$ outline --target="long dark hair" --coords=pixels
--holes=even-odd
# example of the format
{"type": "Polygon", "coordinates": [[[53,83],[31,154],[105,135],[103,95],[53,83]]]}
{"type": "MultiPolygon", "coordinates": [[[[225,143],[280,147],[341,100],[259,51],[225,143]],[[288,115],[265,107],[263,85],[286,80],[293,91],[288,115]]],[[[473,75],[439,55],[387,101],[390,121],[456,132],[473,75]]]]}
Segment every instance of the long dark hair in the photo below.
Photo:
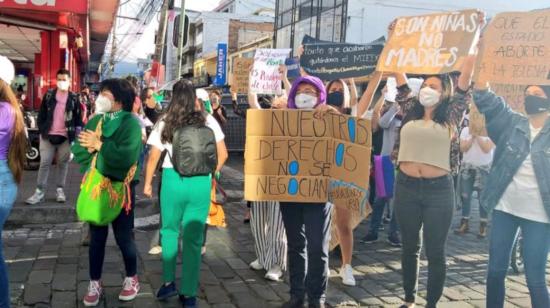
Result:
{"type": "Polygon", "coordinates": [[[11,141],[8,150],[8,165],[16,182],[20,183],[22,178],[23,168],[25,161],[25,157],[27,145],[24,120],[23,119],[23,115],[15,95],[12,90],[9,84],[0,79],[0,102],[9,104],[14,112],[15,118],[11,141]]]}
{"type": "Polygon", "coordinates": [[[140,94],[140,98],[143,104],[145,104],[145,102],[147,98],[147,94],[149,90],[155,90],[151,87],[147,87],[143,88],[140,94]]]}
{"type": "MultiPolygon", "coordinates": [[[[440,102],[435,109],[433,113],[433,120],[434,122],[444,126],[449,126],[452,124],[449,115],[450,102],[452,97],[454,93],[453,83],[451,77],[447,73],[442,75],[429,75],[424,77],[424,83],[428,79],[432,77],[438,78],[441,81],[443,90],[441,95],[440,102]]],[[[411,110],[407,113],[403,121],[403,125],[410,121],[422,119],[424,116],[425,110],[421,103],[419,102],[418,97],[413,97],[413,106],[411,110]]]]}
{"type": "Polygon", "coordinates": [[[173,87],[172,98],[163,118],[165,124],[161,136],[161,141],[164,143],[172,143],[173,134],[175,130],[184,126],[189,125],[204,124],[206,120],[204,113],[196,110],[195,105],[196,98],[194,85],[188,80],[179,80],[173,87]]]}

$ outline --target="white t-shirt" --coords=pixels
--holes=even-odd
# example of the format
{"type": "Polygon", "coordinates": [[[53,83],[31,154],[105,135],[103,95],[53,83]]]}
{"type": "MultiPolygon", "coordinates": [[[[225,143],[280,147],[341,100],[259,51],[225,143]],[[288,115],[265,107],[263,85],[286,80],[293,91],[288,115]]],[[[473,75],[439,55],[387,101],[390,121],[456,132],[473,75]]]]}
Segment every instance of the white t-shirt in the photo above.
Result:
{"type": "MultiPolygon", "coordinates": [[[[161,140],[161,135],[165,125],[165,121],[160,120],[154,128],[151,133],[147,142],[148,145],[153,146],[157,148],[162,151],[167,150],[170,155],[172,155],[172,143],[163,143],[161,140]]],[[[220,126],[216,120],[212,115],[207,115],[206,120],[206,126],[213,130],[215,137],[216,143],[224,140],[225,136],[220,126]]],[[[173,165],[168,155],[166,155],[162,167],[165,168],[173,168],[173,165]]]]}
{"type": "MultiPolygon", "coordinates": [[[[550,223],[550,220],[544,207],[530,154],[529,154],[514,176],[512,181],[505,191],[500,201],[497,205],[495,209],[508,213],[515,216],[537,222],[546,223],[550,223]]],[[[541,129],[536,129],[531,126],[531,143],[541,129]]]]}
{"type": "MultiPolygon", "coordinates": [[[[486,153],[482,150],[478,142],[474,141],[472,145],[468,151],[463,154],[463,162],[478,167],[490,165],[492,163],[494,151],[494,147],[490,152],[486,153]]],[[[469,131],[469,127],[464,127],[459,138],[463,141],[468,141],[472,139],[472,136],[469,131]]],[[[487,141],[491,139],[488,137],[483,137],[479,136],[476,138],[487,141]]]]}

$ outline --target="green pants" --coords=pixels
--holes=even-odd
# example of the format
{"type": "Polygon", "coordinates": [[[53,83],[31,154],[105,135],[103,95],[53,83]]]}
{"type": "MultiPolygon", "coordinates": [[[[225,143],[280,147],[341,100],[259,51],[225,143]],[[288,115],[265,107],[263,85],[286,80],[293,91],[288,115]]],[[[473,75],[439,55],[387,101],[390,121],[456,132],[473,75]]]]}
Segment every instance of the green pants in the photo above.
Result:
{"type": "Polygon", "coordinates": [[[203,233],[210,206],[211,176],[182,177],[173,169],[163,169],[161,195],[161,216],[162,220],[161,237],[163,268],[163,276],[164,282],[175,282],[176,263],[178,251],[178,242],[180,227],[183,231],[182,242],[182,270],[180,290],[180,294],[190,297],[195,296],[198,287],[201,262],[201,249],[203,241],[203,233]]]}

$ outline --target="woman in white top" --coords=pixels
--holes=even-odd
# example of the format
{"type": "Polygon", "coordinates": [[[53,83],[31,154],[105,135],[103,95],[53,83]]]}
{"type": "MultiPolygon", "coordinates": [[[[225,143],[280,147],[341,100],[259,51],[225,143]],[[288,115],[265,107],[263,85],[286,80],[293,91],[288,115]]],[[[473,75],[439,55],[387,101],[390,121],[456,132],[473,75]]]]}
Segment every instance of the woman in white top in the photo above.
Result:
{"type": "MultiPolygon", "coordinates": [[[[463,155],[459,178],[460,183],[459,188],[460,198],[462,205],[462,218],[459,228],[454,231],[454,234],[463,235],[469,232],[469,224],[471,208],[471,200],[473,192],[477,191],[479,200],[488,176],[493,157],[495,145],[486,135],[482,136],[471,133],[469,126],[462,129],[460,136],[460,149],[463,155]]],[[[487,221],[488,215],[484,208],[480,204],[479,208],[480,222],[479,232],[477,236],[481,239],[486,237],[487,231],[487,221]]],[[[470,110],[476,107],[472,105],[470,110]]]]}
{"type": "Polygon", "coordinates": [[[487,283],[487,307],[502,307],[505,299],[505,280],[510,262],[512,249],[520,227],[522,232],[522,253],[527,283],[531,298],[531,306],[535,308],[550,307],[550,300],[546,282],[546,265],[550,239],[550,86],[531,85],[525,89],[525,115],[512,111],[503,99],[489,90],[487,82],[478,82],[475,87],[474,100],[480,112],[485,115],[489,137],[495,142],[496,146],[493,164],[482,198],[481,203],[492,215],[487,283]]]}
{"type": "Polygon", "coordinates": [[[201,247],[203,243],[203,233],[210,205],[211,175],[201,175],[186,177],[180,176],[172,164],[172,139],[175,130],[183,126],[204,124],[214,132],[218,158],[216,173],[220,170],[227,158],[227,152],[224,140],[224,135],[218,123],[213,117],[202,112],[192,83],[182,79],[174,85],[172,99],[166,113],[154,128],[147,142],[151,147],[145,177],[144,195],[151,197],[153,175],[162,152],[168,151],[163,163],[161,197],[161,216],[162,220],[161,237],[164,283],[157,293],[157,299],[164,300],[178,294],[175,285],[175,275],[179,233],[183,228],[182,253],[182,268],[181,283],[179,291],[180,300],[184,307],[196,307],[196,295],[198,286],[201,260],[201,247]]]}

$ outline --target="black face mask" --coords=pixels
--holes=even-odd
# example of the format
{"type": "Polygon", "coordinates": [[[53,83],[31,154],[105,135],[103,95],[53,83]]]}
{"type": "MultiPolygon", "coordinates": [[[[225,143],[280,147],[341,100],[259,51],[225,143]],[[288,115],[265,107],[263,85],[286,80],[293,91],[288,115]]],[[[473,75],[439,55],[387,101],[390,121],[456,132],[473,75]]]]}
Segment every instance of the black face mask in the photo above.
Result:
{"type": "Polygon", "coordinates": [[[550,111],[550,99],[544,98],[537,96],[531,95],[527,95],[525,98],[525,110],[528,115],[532,115],[547,111],[550,111]]]}
{"type": "Polygon", "coordinates": [[[339,107],[337,108],[342,107],[342,106],[344,102],[344,96],[342,92],[338,91],[330,93],[329,94],[327,98],[327,103],[332,106],[339,107]]]}

